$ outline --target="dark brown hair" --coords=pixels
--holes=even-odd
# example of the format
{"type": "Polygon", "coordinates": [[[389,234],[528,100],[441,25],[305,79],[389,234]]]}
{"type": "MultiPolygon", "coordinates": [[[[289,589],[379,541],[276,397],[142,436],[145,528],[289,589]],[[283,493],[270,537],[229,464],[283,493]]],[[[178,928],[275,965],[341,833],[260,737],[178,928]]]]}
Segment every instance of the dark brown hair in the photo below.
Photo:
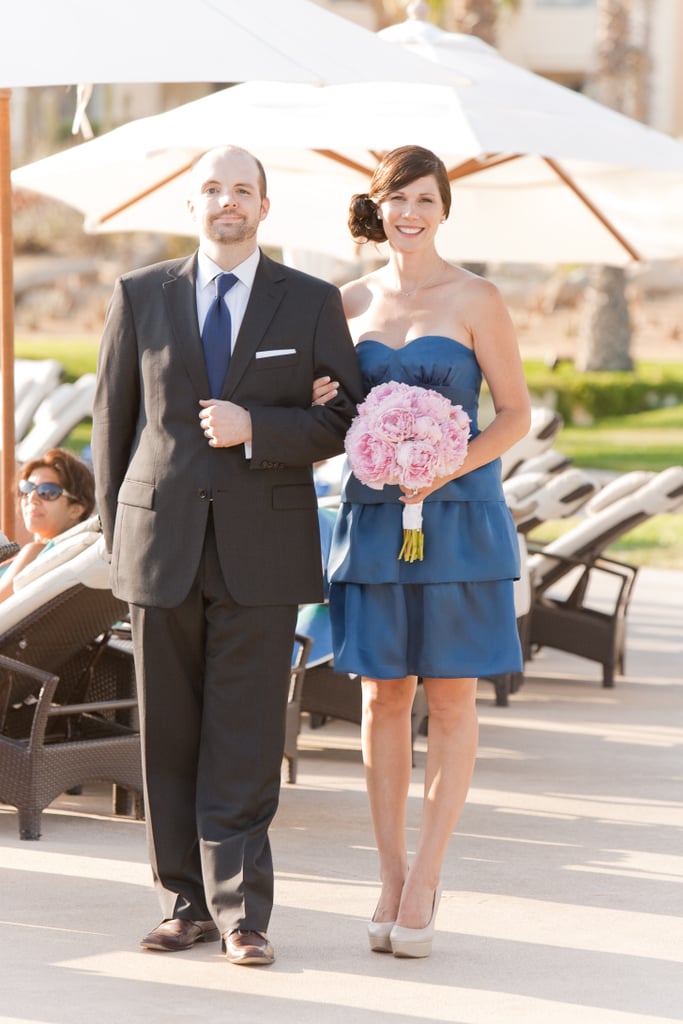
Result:
{"type": "Polygon", "coordinates": [[[353,237],[378,242],[386,241],[386,236],[377,206],[392,193],[425,176],[434,175],[444,208],[445,218],[449,215],[451,204],[451,191],[446,168],[442,160],[431,151],[422,147],[411,145],[397,148],[386,154],[377,167],[371,180],[369,192],[354,195],[351,200],[348,226],[353,237]]]}
{"type": "Polygon", "coordinates": [[[84,510],[78,521],[83,521],[92,515],[95,507],[95,487],[93,474],[88,466],[80,459],[66,449],[56,448],[48,451],[42,456],[29,461],[22,466],[18,474],[18,481],[28,479],[35,470],[43,467],[52,469],[56,474],[62,487],[70,494],[77,503],[83,505],[84,510]]]}

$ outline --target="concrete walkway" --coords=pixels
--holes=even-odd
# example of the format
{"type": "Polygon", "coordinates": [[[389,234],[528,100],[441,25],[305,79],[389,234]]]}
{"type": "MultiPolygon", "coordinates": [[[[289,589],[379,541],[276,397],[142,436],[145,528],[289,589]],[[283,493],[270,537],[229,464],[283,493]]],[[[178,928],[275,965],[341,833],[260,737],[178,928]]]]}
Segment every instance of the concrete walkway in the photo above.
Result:
{"type": "MultiPolygon", "coordinates": [[[[174,955],[138,951],[137,941],[159,918],[147,864],[143,824],[108,816],[107,789],[96,786],[82,797],[61,798],[44,816],[43,838],[37,843],[20,842],[15,811],[0,807],[0,1021],[83,1024],[214,1020],[247,1024],[414,1024],[421,1021],[469,1024],[674,1024],[683,1018],[683,575],[647,569],[640,574],[631,611],[626,675],[613,690],[602,690],[598,666],[546,650],[530,666],[524,686],[506,708],[496,708],[490,683],[480,687],[481,746],[472,792],[443,869],[444,892],[433,956],[428,960],[406,961],[368,952],[364,926],[377,898],[376,858],[366,804],[357,727],[336,722],[314,732],[304,723],[298,784],[284,787],[273,839],[277,873],[276,904],[270,932],[279,959],[268,969],[233,968],[220,957],[217,943],[174,955]]],[[[425,741],[420,739],[409,810],[411,831],[417,829],[425,741]]]]}

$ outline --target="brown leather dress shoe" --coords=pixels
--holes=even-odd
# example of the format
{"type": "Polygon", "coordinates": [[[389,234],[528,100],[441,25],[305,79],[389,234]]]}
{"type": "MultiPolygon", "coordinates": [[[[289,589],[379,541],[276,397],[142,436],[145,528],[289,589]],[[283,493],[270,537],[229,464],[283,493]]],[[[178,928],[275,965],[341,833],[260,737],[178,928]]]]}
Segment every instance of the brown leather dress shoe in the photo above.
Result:
{"type": "Polygon", "coordinates": [[[141,940],[141,947],[157,951],[170,952],[190,949],[196,942],[216,941],[220,934],[213,920],[195,922],[190,920],[180,919],[166,919],[141,940]]]}
{"type": "Polygon", "coordinates": [[[228,961],[233,964],[251,966],[264,966],[272,964],[275,958],[273,948],[265,934],[257,931],[241,930],[235,930],[223,935],[222,949],[228,961]]]}

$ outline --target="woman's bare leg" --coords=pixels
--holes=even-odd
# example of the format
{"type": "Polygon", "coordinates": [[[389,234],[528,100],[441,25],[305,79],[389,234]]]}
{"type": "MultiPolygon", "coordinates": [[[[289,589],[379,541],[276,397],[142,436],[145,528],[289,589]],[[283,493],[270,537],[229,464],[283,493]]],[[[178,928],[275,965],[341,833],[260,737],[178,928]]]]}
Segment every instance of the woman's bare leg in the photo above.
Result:
{"type": "Polygon", "coordinates": [[[422,820],[415,858],[403,888],[397,921],[402,926],[410,928],[424,928],[431,918],[434,894],[440,880],[442,865],[450,838],[460,816],[468,793],[476,757],[478,738],[478,722],[476,708],[476,679],[424,679],[424,685],[429,711],[429,723],[422,820]]]}
{"type": "Polygon", "coordinates": [[[387,680],[362,679],[363,696],[362,747],[370,809],[379,856],[382,891],[374,917],[376,922],[395,921],[408,868],[405,833],[406,817],[406,805],[412,765],[411,713],[417,681],[415,676],[403,679],[387,680]]]}

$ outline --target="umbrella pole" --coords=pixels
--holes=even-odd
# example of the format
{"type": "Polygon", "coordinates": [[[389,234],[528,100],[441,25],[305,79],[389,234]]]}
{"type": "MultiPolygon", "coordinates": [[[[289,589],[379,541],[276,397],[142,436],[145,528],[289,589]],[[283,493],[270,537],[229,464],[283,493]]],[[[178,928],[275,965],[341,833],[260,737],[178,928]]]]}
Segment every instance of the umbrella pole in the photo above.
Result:
{"type": "Polygon", "coordinates": [[[0,473],[1,485],[1,527],[10,540],[15,536],[15,505],[14,488],[15,466],[14,393],[14,319],[11,165],[10,119],[10,105],[11,89],[0,89],[0,367],[2,378],[2,444],[0,473]]]}

